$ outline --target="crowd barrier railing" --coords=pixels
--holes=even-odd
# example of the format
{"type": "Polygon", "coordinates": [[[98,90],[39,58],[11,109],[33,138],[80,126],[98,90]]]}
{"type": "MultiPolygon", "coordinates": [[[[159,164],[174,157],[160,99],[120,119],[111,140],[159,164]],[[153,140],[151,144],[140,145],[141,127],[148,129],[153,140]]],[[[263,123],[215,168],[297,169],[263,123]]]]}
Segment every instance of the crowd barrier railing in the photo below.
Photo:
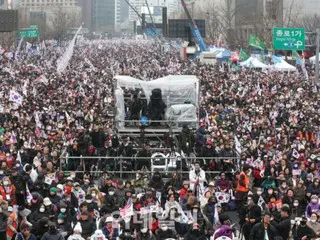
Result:
{"type": "MultiPolygon", "coordinates": [[[[67,171],[71,171],[77,173],[83,173],[88,171],[94,174],[99,174],[104,173],[106,165],[110,164],[115,167],[111,170],[108,170],[108,172],[120,175],[121,178],[124,174],[132,174],[136,173],[139,169],[135,169],[136,164],[140,161],[150,160],[150,168],[143,170],[144,173],[148,174],[152,174],[157,171],[163,174],[171,174],[174,172],[181,174],[189,173],[191,167],[193,163],[198,161],[202,162],[211,163],[214,159],[216,163],[219,159],[220,160],[230,161],[233,167],[233,172],[240,169],[240,157],[199,157],[177,156],[165,156],[165,155],[153,157],[139,157],[131,156],[133,157],[115,156],[116,157],[108,156],[68,156],[68,154],[60,157],[60,170],[67,171]],[[70,164],[69,163],[74,160],[83,167],[81,170],[77,169],[69,169],[70,164]],[[134,162],[134,166],[129,170],[125,167],[126,161],[129,161],[134,162]],[[154,163],[162,160],[162,164],[154,163]],[[92,169],[93,166],[97,166],[96,167],[92,169]]],[[[205,170],[206,174],[219,174],[221,171],[205,170]]]]}

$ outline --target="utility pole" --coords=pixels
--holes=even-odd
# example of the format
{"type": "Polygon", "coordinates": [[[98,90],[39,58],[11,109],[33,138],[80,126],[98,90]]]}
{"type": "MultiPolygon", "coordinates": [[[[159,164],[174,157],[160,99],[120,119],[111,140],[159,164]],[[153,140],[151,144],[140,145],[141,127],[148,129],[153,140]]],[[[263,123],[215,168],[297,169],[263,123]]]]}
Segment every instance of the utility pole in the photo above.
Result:
{"type": "Polygon", "coordinates": [[[319,56],[320,34],[320,29],[316,29],[316,55],[315,76],[315,85],[319,86],[319,56]]]}

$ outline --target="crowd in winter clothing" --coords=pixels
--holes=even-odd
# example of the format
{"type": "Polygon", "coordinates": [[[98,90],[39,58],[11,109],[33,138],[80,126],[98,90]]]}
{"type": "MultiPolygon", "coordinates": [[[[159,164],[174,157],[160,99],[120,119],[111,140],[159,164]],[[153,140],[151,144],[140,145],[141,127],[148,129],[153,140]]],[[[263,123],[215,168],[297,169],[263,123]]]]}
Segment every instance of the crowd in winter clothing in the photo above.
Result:
{"type": "MultiPolygon", "coordinates": [[[[226,64],[204,65],[196,61],[181,61],[176,50],[165,53],[148,41],[78,41],[67,69],[61,74],[56,71],[56,62],[65,49],[48,44],[39,54],[20,53],[12,59],[7,59],[5,53],[0,60],[0,78],[2,85],[0,92],[0,162],[0,239],[34,240],[135,239],[161,239],[181,237],[185,239],[216,239],[223,236],[232,239],[240,233],[246,240],[267,239],[312,239],[320,236],[319,199],[320,190],[318,169],[320,136],[319,125],[319,115],[320,97],[315,86],[298,73],[266,72],[252,69],[232,70],[226,64]],[[132,156],[149,157],[154,153],[147,142],[138,152],[133,146],[138,144],[131,138],[119,138],[114,130],[114,114],[113,79],[114,75],[129,75],[146,81],[165,76],[170,74],[195,75],[200,79],[201,95],[199,114],[200,126],[195,132],[185,124],[174,145],[186,154],[198,157],[187,170],[190,174],[172,173],[167,181],[158,171],[150,175],[144,172],[144,167],[150,168],[150,161],[131,162],[130,166],[138,170],[135,176],[129,175],[126,181],[111,172],[118,169],[117,161],[94,158],[90,156],[120,156],[128,163],[132,156]],[[91,171],[93,165],[103,172],[99,179],[91,171]],[[13,90],[20,94],[21,100],[12,99],[9,93],[13,90]],[[230,215],[233,210],[239,220],[232,225],[230,215]],[[209,174],[208,171],[216,171],[220,174],[209,174]]],[[[129,100],[126,107],[133,106],[129,100]]]]}

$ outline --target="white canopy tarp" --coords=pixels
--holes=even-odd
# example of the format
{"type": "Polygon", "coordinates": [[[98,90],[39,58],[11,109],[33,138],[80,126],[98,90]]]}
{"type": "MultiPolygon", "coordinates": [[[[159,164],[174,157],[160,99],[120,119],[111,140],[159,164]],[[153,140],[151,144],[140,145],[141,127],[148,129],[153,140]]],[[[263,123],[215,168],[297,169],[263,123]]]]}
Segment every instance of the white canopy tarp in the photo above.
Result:
{"type": "MultiPolygon", "coordinates": [[[[314,64],[316,61],[316,55],[314,56],[309,58],[310,62],[312,62],[314,64]]],[[[319,57],[319,63],[320,61],[320,55],[319,57]]]]}
{"type": "Polygon", "coordinates": [[[260,62],[257,58],[251,57],[245,61],[241,62],[240,65],[240,66],[245,67],[257,68],[261,68],[264,69],[269,68],[269,66],[264,64],[265,63],[260,62]]]}
{"type": "Polygon", "coordinates": [[[281,58],[281,62],[277,63],[276,62],[273,66],[275,70],[282,71],[295,71],[297,70],[296,67],[293,66],[288,63],[282,59],[281,58]]]}
{"type": "Polygon", "coordinates": [[[167,107],[167,119],[171,114],[173,119],[177,111],[172,111],[179,109],[180,119],[189,120],[193,121],[197,111],[189,105],[193,105],[196,110],[199,106],[199,80],[196,76],[192,75],[170,75],[165,77],[149,81],[145,81],[127,76],[115,76],[116,84],[115,94],[117,111],[117,115],[116,117],[119,121],[124,120],[125,116],[125,109],[124,105],[123,88],[130,90],[141,89],[145,95],[148,103],[149,103],[153,88],[154,89],[161,89],[162,94],[162,98],[167,107]],[[180,104],[185,105],[182,108],[180,104]]]}

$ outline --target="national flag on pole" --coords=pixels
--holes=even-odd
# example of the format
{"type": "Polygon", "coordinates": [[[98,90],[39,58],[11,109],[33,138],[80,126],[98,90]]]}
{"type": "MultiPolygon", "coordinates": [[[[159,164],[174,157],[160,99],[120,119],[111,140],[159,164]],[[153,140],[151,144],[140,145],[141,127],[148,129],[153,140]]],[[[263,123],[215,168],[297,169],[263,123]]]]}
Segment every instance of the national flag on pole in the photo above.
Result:
{"type": "Polygon", "coordinates": [[[249,59],[249,55],[242,49],[241,48],[239,55],[240,60],[245,61],[248,59],[249,59]]]}
{"type": "Polygon", "coordinates": [[[131,198],[129,198],[126,205],[122,208],[120,208],[120,215],[123,219],[132,215],[133,215],[133,204],[131,198]]]}
{"type": "Polygon", "coordinates": [[[271,90],[271,94],[273,95],[277,93],[277,89],[276,85],[274,85],[271,90]]]}
{"type": "Polygon", "coordinates": [[[23,98],[19,93],[13,90],[10,90],[9,101],[16,103],[20,105],[22,104],[23,98]]]}
{"type": "Polygon", "coordinates": [[[44,85],[48,85],[49,81],[45,76],[43,73],[42,75],[37,78],[34,82],[35,83],[43,83],[44,85]]]}
{"type": "Polygon", "coordinates": [[[257,37],[251,34],[250,35],[249,42],[249,46],[250,46],[263,50],[265,49],[265,44],[257,37]]]}

